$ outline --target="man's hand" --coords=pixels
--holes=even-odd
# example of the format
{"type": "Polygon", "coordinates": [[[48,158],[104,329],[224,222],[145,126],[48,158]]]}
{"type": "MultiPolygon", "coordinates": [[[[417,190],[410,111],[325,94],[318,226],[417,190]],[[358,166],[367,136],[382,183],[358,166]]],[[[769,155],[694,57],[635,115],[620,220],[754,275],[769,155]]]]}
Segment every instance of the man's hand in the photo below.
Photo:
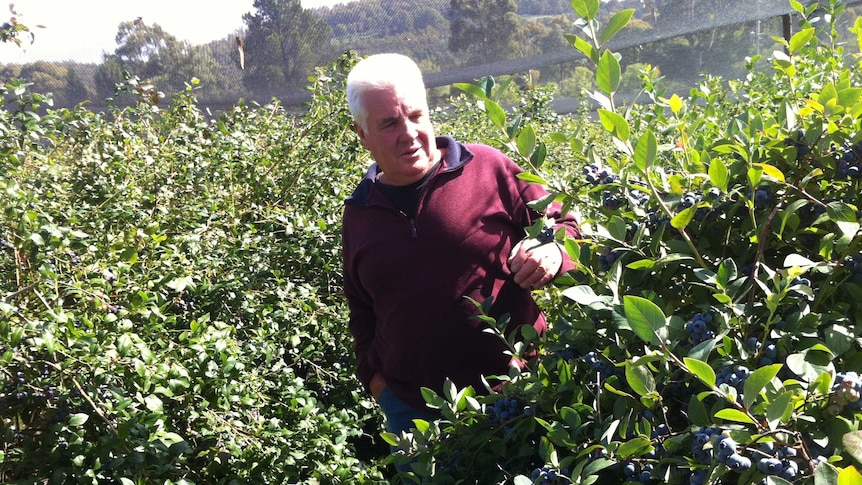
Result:
{"type": "Polygon", "coordinates": [[[563,259],[562,250],[556,242],[544,243],[535,239],[524,239],[517,243],[512,250],[507,262],[514,277],[515,283],[525,289],[535,289],[540,288],[553,280],[556,276],[562,264],[563,259]]]}
{"type": "Polygon", "coordinates": [[[375,400],[379,400],[379,398],[383,390],[386,386],[386,381],[379,373],[375,373],[372,378],[369,384],[369,389],[371,393],[375,400]]]}

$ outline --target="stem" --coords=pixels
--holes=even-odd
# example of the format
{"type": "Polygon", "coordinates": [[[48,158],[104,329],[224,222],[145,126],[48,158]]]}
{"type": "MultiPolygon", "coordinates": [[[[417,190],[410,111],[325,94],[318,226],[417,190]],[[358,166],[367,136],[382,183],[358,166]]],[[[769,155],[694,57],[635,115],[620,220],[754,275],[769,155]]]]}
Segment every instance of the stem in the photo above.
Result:
{"type": "MultiPolygon", "coordinates": [[[[656,200],[657,200],[662,211],[669,219],[672,219],[673,214],[669,207],[663,201],[648,172],[649,166],[648,164],[644,171],[646,176],[645,177],[650,190],[650,195],[656,200]]],[[[703,268],[709,270],[710,266],[705,262],[688,234],[686,233],[684,228],[680,228],[678,231],[690,250],[698,265],[703,268]]]]}

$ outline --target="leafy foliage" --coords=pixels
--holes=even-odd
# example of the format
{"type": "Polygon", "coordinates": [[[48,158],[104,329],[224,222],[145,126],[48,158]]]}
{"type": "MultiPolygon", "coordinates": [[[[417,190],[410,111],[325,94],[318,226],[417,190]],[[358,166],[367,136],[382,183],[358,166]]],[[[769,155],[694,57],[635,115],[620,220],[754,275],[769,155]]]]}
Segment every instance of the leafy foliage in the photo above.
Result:
{"type": "Polygon", "coordinates": [[[403,451],[393,460],[410,460],[415,474],[436,483],[762,483],[827,483],[857,479],[860,375],[860,262],[862,255],[859,164],[862,159],[862,99],[858,61],[833,40],[843,7],[837,2],[806,7],[791,1],[801,19],[800,30],[772,55],[769,71],[752,70],[746,80],[726,83],[708,76],[686,97],[664,94],[654,71],[645,69],[642,84],[653,105],[620,107],[615,98],[621,82],[620,57],[604,47],[631,19],[631,11],[620,11],[599,25],[599,1],[572,1],[581,31],[567,40],[595,65],[599,122],[609,137],[609,146],[596,146],[566,132],[548,133],[546,145],[517,111],[508,113],[493,98],[492,83],[459,86],[478,99],[510,152],[533,171],[524,177],[551,188],[552,197],[579,211],[588,237],[583,241],[566,241],[571,256],[582,264],[579,273],[559,280],[547,294],[555,326],[543,337],[524,333],[525,345],[512,349],[529,363],[524,369],[513,369],[501,389],[448,389],[442,397],[427,391],[428,404],[443,411],[442,421],[418,423],[413,433],[386,437],[403,451]],[[584,172],[561,180],[542,166],[556,148],[564,148],[584,172]]]}
{"type": "MultiPolygon", "coordinates": [[[[390,462],[410,460],[418,477],[433,483],[827,483],[857,479],[860,462],[860,304],[862,293],[860,85],[858,60],[847,52],[836,22],[845,11],[839,3],[807,7],[791,1],[801,20],[799,32],[767,60],[747,59],[750,74],[743,82],[706,77],[686,96],[667,94],[657,70],[646,65],[640,77],[649,105],[623,105],[617,95],[627,82],[621,56],[605,47],[633,18],[625,9],[605,16],[596,0],[575,0],[579,31],[565,39],[592,65],[598,116],[559,117],[550,110],[553,90],[507,78],[457,86],[465,93],[434,115],[440,132],[497,145],[528,169],[524,178],[547,186],[555,199],[579,213],[586,239],[564,243],[581,268],[538,295],[554,324],[545,336],[526,331],[508,342],[527,364],[496,390],[447,387],[443,395],[424,394],[444,419],[418,423],[414,433],[384,438],[400,450],[392,456],[376,436],[382,424],[375,405],[355,380],[340,284],[339,223],[342,202],[368,162],[352,133],[343,95],[343,77],[356,58],[348,54],[314,75],[307,112],[294,116],[277,104],[240,104],[211,119],[196,104],[197,80],[170,99],[130,74],[117,83],[115,96],[132,96],[135,103],[97,114],[82,108],[52,110],[52,96],[31,92],[29,80],[11,79],[0,94],[0,481],[20,483],[372,483],[384,481],[390,462]]],[[[851,31],[856,46],[862,39],[859,19],[851,31]]]]}
{"type": "Polygon", "coordinates": [[[167,110],[158,109],[158,96],[150,88],[132,81],[121,88],[138,95],[136,105],[101,114],[75,109],[36,115],[45,98],[28,92],[25,83],[5,86],[12,99],[0,112],[5,145],[1,147],[0,286],[0,481],[59,483],[224,483],[367,482],[380,478],[380,470],[357,455],[366,424],[376,430],[380,419],[352,376],[351,352],[340,295],[338,221],[345,188],[354,177],[358,151],[339,86],[352,57],[318,73],[307,117],[288,116],[279,105],[238,106],[214,120],[207,120],[194,104],[194,86],[175,97],[167,110]]]}

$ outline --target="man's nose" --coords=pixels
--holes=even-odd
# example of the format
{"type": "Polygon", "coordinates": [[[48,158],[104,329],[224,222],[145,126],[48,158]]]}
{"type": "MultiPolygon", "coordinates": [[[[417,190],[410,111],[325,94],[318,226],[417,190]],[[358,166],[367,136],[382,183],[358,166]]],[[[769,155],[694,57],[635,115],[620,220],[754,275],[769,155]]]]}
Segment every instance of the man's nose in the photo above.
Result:
{"type": "Polygon", "coordinates": [[[401,136],[409,139],[413,139],[417,137],[418,130],[418,126],[414,123],[408,120],[402,125],[401,136]]]}

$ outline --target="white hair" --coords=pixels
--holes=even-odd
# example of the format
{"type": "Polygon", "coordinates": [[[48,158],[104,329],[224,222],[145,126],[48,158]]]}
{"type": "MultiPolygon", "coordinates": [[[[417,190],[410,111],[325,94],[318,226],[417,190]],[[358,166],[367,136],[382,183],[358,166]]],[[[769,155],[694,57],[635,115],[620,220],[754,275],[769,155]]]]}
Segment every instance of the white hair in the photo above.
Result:
{"type": "Polygon", "coordinates": [[[354,121],[366,130],[367,112],[363,100],[363,93],[372,90],[381,90],[395,88],[400,92],[408,92],[415,89],[414,94],[421,93],[422,98],[427,100],[424,83],[421,71],[417,64],[409,57],[394,53],[386,53],[372,55],[358,62],[350,71],[347,78],[347,95],[348,106],[354,121]]]}

